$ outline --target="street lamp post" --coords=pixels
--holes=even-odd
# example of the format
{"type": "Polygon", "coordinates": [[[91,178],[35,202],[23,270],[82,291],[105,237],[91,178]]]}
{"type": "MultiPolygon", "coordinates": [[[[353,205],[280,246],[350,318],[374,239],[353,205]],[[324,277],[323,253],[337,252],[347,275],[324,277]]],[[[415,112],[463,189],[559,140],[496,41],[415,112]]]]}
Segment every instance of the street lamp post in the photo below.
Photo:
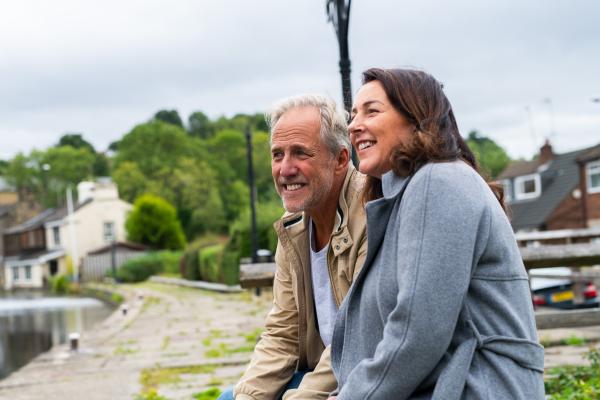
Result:
{"type": "MultiPolygon", "coordinates": [[[[258,262],[258,257],[257,253],[258,249],[257,230],[256,216],[255,199],[254,170],[253,168],[252,145],[252,139],[250,126],[246,126],[245,134],[247,143],[247,153],[248,175],[248,182],[250,193],[251,223],[251,236],[252,252],[251,256],[253,265],[258,262]]],[[[256,289],[256,295],[260,295],[261,291],[258,286],[256,289]]]]}
{"type": "MultiPolygon", "coordinates": [[[[350,114],[352,103],[351,78],[350,76],[351,70],[351,62],[349,57],[348,34],[349,18],[350,12],[351,0],[326,0],[326,10],[329,21],[333,24],[336,34],[338,40],[340,59],[339,63],[340,69],[342,88],[342,92],[345,110],[350,114]]],[[[356,154],[353,148],[352,153],[352,159],[354,164],[359,165],[356,154]]]]}
{"type": "Polygon", "coordinates": [[[250,127],[247,125],[245,133],[247,144],[247,152],[248,174],[248,183],[250,191],[251,224],[252,248],[252,263],[258,263],[257,252],[258,248],[257,237],[257,231],[255,199],[254,170],[253,169],[252,144],[252,140],[250,127]]]}

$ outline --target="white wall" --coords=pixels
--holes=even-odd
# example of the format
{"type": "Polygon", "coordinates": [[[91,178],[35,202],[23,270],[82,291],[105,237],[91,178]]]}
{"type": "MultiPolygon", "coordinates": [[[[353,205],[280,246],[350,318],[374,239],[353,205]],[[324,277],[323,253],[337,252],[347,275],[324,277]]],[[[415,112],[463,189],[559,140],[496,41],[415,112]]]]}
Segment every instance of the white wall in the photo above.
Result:
{"type": "MultiPolygon", "coordinates": [[[[128,213],[131,209],[132,205],[119,199],[96,199],[74,212],[74,220],[75,240],[77,247],[77,265],[81,266],[83,257],[89,252],[110,243],[104,239],[104,222],[113,222],[117,242],[126,240],[125,221],[128,213]]],[[[72,242],[66,217],[64,223],[60,228],[60,238],[62,246],[72,258],[74,255],[72,242]]],[[[47,243],[53,243],[52,237],[52,231],[49,227],[45,232],[50,241],[47,243]]]]}
{"type": "Polygon", "coordinates": [[[45,264],[31,264],[31,279],[26,279],[25,276],[26,266],[18,266],[19,274],[19,278],[17,281],[13,281],[13,267],[5,264],[4,272],[5,280],[4,288],[7,290],[15,288],[39,288],[43,286],[44,268],[45,264]]]}

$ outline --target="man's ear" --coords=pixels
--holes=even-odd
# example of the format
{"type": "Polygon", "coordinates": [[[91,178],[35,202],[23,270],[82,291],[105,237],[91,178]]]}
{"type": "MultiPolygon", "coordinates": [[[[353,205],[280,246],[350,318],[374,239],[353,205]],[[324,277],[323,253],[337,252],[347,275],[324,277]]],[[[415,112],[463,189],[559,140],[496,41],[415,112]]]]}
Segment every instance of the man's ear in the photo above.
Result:
{"type": "Polygon", "coordinates": [[[344,172],[345,174],[345,171],[348,165],[350,158],[349,150],[346,148],[342,148],[338,154],[336,158],[336,169],[335,167],[336,172],[344,172]]]}

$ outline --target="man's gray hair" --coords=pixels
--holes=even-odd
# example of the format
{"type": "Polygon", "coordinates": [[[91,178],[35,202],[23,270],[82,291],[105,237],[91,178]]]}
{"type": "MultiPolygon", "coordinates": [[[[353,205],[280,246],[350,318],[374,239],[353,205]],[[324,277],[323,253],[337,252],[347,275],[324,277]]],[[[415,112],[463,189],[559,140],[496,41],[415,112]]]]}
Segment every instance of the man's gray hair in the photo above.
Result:
{"type": "Polygon", "coordinates": [[[320,132],[323,141],[333,155],[337,155],[342,148],[344,148],[350,151],[350,142],[347,127],[347,113],[339,109],[335,101],[329,97],[317,94],[303,94],[283,99],[276,103],[266,115],[266,119],[271,131],[270,140],[272,141],[273,130],[278,121],[284,113],[294,108],[303,107],[316,107],[319,111],[321,119],[320,124],[320,132]]]}

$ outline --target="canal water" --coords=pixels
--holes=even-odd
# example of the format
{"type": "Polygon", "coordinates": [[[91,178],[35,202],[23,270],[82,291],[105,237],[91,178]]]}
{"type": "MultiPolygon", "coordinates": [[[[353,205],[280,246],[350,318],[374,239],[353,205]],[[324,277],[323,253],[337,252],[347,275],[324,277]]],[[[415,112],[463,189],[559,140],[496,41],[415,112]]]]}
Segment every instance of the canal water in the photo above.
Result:
{"type": "Polygon", "coordinates": [[[43,292],[26,292],[6,293],[0,292],[0,379],[4,378],[30,361],[39,354],[48,350],[53,346],[67,341],[69,333],[90,330],[94,325],[108,317],[114,311],[111,307],[96,299],[91,298],[53,297],[43,292]]]}

